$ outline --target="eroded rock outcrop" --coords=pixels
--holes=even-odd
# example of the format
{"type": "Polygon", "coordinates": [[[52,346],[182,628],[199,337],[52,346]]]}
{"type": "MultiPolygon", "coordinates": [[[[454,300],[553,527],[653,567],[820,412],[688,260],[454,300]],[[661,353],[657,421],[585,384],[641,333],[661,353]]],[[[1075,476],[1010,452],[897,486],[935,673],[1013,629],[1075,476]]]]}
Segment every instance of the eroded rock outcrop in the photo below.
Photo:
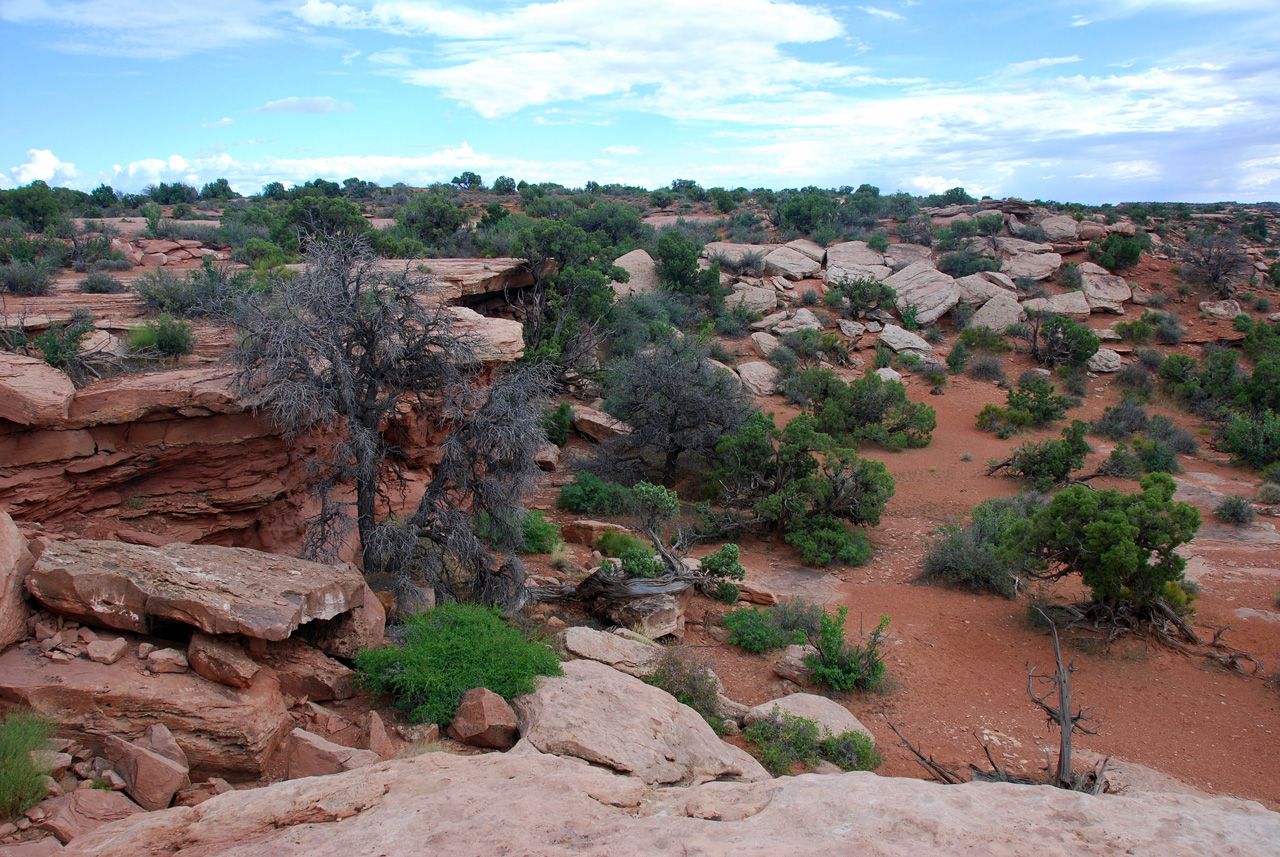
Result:
{"type": "Polygon", "coordinates": [[[279,783],[263,789],[224,793],[197,805],[135,816],[83,835],[65,852],[71,857],[135,857],[140,854],[200,855],[204,857],[317,857],[363,855],[406,857],[428,849],[440,854],[643,855],[690,854],[731,857],[791,854],[946,855],[977,853],[994,856],[1075,857],[1118,854],[1232,854],[1238,857],[1270,857],[1280,836],[1280,816],[1251,801],[1168,794],[1095,797],[1056,789],[981,783],[952,786],[858,772],[836,775],[807,775],[756,783],[709,783],[692,788],[645,789],[643,781],[571,760],[536,754],[465,757],[431,753],[332,776],[279,783]]]}

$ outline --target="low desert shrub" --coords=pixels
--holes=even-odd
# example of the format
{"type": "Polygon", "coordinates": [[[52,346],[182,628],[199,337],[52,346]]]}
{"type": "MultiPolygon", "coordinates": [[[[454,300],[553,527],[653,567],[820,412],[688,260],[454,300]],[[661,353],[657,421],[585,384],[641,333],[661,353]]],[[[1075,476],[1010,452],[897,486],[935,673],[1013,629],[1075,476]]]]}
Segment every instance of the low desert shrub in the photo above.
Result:
{"type": "Polygon", "coordinates": [[[1242,495],[1232,495],[1226,497],[1214,507],[1213,512],[1214,516],[1224,523],[1235,525],[1245,525],[1251,523],[1254,519],[1256,514],[1249,498],[1242,495]]]}
{"type": "Polygon", "coordinates": [[[568,442],[573,410],[567,402],[561,402],[554,408],[549,408],[544,412],[543,427],[549,440],[558,447],[564,447],[568,442]]]}
{"type": "Polygon", "coordinates": [[[785,598],[776,605],[765,608],[755,607],[733,611],[724,617],[724,626],[731,631],[729,642],[757,654],[795,644],[802,644],[820,631],[823,612],[821,606],[802,598],[785,598]]]}
{"type": "Polygon", "coordinates": [[[543,644],[530,641],[516,628],[507,623],[497,610],[471,604],[445,604],[409,617],[404,624],[403,642],[359,652],[354,660],[363,681],[376,694],[387,694],[412,723],[431,722],[446,725],[451,722],[461,697],[470,689],[483,686],[509,700],[534,690],[537,676],[562,674],[555,651],[543,644]]]}
{"type": "Polygon", "coordinates": [[[625,513],[629,507],[630,492],[623,486],[608,482],[593,474],[585,471],[579,471],[572,482],[562,487],[557,502],[557,507],[577,514],[598,515],[615,515],[625,513]]]}
{"type": "Polygon", "coordinates": [[[49,295],[57,274],[51,265],[13,261],[0,266],[0,291],[28,297],[49,295]]]}
{"type": "Polygon", "coordinates": [[[823,613],[819,634],[810,640],[817,652],[805,656],[805,663],[809,667],[816,682],[823,683],[837,691],[860,690],[872,690],[880,685],[886,673],[883,653],[886,632],[890,621],[888,615],[882,615],[879,622],[863,644],[850,644],[845,637],[845,624],[848,608],[842,606],[837,614],[823,613]]]}
{"type": "Polygon", "coordinates": [[[81,293],[90,294],[111,294],[122,293],[126,291],[124,283],[110,274],[103,271],[93,271],[80,282],[78,288],[81,293]]]}
{"type": "Polygon", "coordinates": [[[652,551],[650,543],[646,540],[618,530],[608,529],[595,539],[593,546],[607,557],[621,558],[625,551],[639,549],[652,551]]]}
{"type": "Polygon", "coordinates": [[[968,526],[948,525],[940,527],[924,558],[924,572],[920,578],[927,582],[990,591],[1008,598],[1016,598],[1018,569],[1010,567],[998,554],[1004,533],[1016,521],[1034,512],[1042,504],[1035,495],[1024,495],[1016,498],[992,498],[975,507],[968,526]]]}
{"type": "Polygon", "coordinates": [[[32,758],[32,752],[42,750],[53,732],[53,723],[33,712],[15,708],[6,713],[0,727],[0,819],[14,818],[41,800],[46,794],[44,779],[48,771],[41,768],[32,758]]]}
{"type": "Polygon", "coordinates": [[[1004,366],[1002,360],[994,354],[980,354],[969,363],[968,368],[971,375],[980,381],[997,382],[1005,380],[1004,366]]]}
{"type": "Polygon", "coordinates": [[[846,771],[857,770],[869,771],[878,768],[883,758],[875,749],[871,738],[862,732],[852,731],[834,735],[814,721],[774,708],[771,712],[748,727],[743,735],[757,747],[757,754],[763,766],[776,776],[789,775],[797,763],[809,768],[821,760],[826,760],[846,771]]]}
{"type": "Polygon", "coordinates": [[[668,647],[656,658],[651,671],[644,679],[647,683],[666,691],[683,704],[687,705],[704,718],[714,729],[719,730],[721,719],[719,715],[719,694],[716,676],[709,666],[686,649],[668,647]]]}

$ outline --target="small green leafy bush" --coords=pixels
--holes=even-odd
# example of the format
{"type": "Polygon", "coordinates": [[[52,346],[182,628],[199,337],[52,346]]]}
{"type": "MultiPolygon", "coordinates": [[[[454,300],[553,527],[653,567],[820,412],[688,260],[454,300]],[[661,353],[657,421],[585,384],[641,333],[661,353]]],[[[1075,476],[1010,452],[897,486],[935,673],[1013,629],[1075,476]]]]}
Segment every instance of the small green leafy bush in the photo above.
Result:
{"type": "Polygon", "coordinates": [[[43,263],[31,263],[15,261],[0,265],[0,292],[9,292],[16,295],[29,297],[49,295],[56,277],[56,272],[52,267],[43,263]]]}
{"type": "Polygon", "coordinates": [[[631,550],[648,550],[652,553],[651,544],[646,540],[618,530],[609,529],[596,538],[593,546],[605,556],[621,558],[624,552],[631,550]]]}
{"type": "Polygon", "coordinates": [[[557,446],[562,448],[568,443],[569,433],[572,417],[572,410],[568,402],[562,402],[554,408],[548,408],[544,414],[543,426],[549,440],[557,446]]]}
{"type": "Polygon", "coordinates": [[[843,770],[875,770],[882,762],[882,757],[874,748],[872,739],[862,732],[852,731],[833,736],[827,728],[820,729],[815,721],[774,708],[768,715],[752,724],[744,733],[745,737],[757,746],[758,757],[766,769],[776,776],[789,775],[797,762],[809,768],[821,759],[831,762],[843,770]]]}
{"type": "Polygon", "coordinates": [[[562,487],[557,503],[558,507],[578,514],[599,515],[614,515],[626,513],[630,507],[630,493],[625,487],[604,480],[589,472],[581,471],[575,474],[574,481],[562,487]]]}
{"type": "Polygon", "coordinates": [[[964,526],[948,525],[941,527],[924,558],[924,572],[920,578],[928,582],[989,591],[1013,599],[1017,592],[1016,578],[1024,569],[1010,565],[998,554],[1004,534],[1014,522],[1034,512],[1041,504],[1035,497],[1023,496],[1015,498],[995,498],[985,501],[973,509],[970,523],[964,526]]]}
{"type": "Polygon", "coordinates": [[[709,577],[720,580],[743,580],[745,576],[745,570],[741,564],[739,545],[730,543],[724,545],[715,552],[701,559],[700,568],[701,572],[709,577]]]}
{"type": "Polygon", "coordinates": [[[1224,523],[1236,525],[1243,525],[1251,523],[1255,517],[1256,513],[1248,497],[1240,495],[1232,495],[1226,497],[1214,507],[1213,513],[1216,518],[1224,523]]]}
{"type": "Polygon", "coordinates": [[[185,320],[175,318],[167,313],[162,313],[154,319],[148,322],[141,328],[136,328],[130,331],[130,344],[134,351],[152,347],[165,356],[175,357],[192,353],[195,346],[195,337],[193,325],[185,320]]]}
{"type": "Polygon", "coordinates": [[[805,564],[816,566],[825,566],[833,562],[849,565],[861,565],[870,560],[873,552],[869,542],[863,533],[849,530],[843,523],[830,516],[809,516],[797,524],[784,535],[785,541],[794,548],[805,564]]]}
{"type": "Polygon", "coordinates": [[[767,608],[754,607],[734,611],[726,614],[723,621],[724,625],[731,633],[727,642],[737,645],[750,652],[760,654],[790,645],[803,643],[806,639],[804,633],[796,630],[787,631],[778,626],[767,608]]]}
{"type": "Polygon", "coordinates": [[[88,274],[78,285],[79,291],[86,294],[111,294],[122,293],[126,291],[124,283],[110,274],[103,271],[95,271],[88,274]]]}
{"type": "Polygon", "coordinates": [[[805,656],[805,663],[811,669],[814,680],[826,684],[836,691],[861,690],[872,690],[880,685],[886,673],[883,656],[885,637],[890,620],[887,615],[882,615],[876,627],[869,635],[865,643],[851,645],[845,637],[845,624],[848,608],[842,606],[836,615],[823,613],[819,634],[810,641],[817,651],[805,656]]]}
{"type": "Polygon", "coordinates": [[[652,547],[647,545],[639,547],[629,547],[621,551],[619,558],[621,562],[621,569],[624,574],[631,577],[654,578],[661,576],[665,571],[663,563],[654,553],[652,547]]]}
{"type": "Polygon", "coordinates": [[[561,675],[557,654],[545,645],[530,641],[516,628],[508,624],[496,609],[466,604],[446,604],[410,617],[405,623],[403,643],[359,651],[355,660],[362,679],[374,693],[389,695],[412,723],[432,722],[447,726],[452,720],[462,695],[476,687],[485,687],[509,700],[534,690],[538,675],[561,675]]]}

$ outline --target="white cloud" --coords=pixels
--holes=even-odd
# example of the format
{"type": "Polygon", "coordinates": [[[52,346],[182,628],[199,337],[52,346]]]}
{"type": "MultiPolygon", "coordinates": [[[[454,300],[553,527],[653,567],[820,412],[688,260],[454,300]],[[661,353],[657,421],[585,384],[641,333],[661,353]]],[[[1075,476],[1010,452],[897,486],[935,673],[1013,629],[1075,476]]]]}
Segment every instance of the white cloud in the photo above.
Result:
{"type": "Polygon", "coordinates": [[[235,120],[225,116],[224,118],[211,122],[201,123],[201,127],[208,129],[227,127],[234,124],[235,120]]]}
{"type": "Polygon", "coordinates": [[[620,4],[606,0],[560,0],[484,12],[423,1],[348,3],[308,0],[296,13],[310,25],[375,30],[406,36],[433,37],[433,60],[414,67],[387,69],[387,73],[413,84],[435,88],[486,117],[506,116],[532,106],[602,97],[630,101],[642,109],[671,114],[687,114],[740,99],[751,102],[777,100],[788,94],[828,86],[841,87],[865,83],[860,67],[798,59],[783,50],[782,45],[819,43],[844,36],[843,25],[827,11],[788,0],[656,0],[641,4],[620,4]]]}
{"type": "Polygon", "coordinates": [[[170,0],[160,3],[149,0],[10,0],[0,5],[0,19],[15,24],[56,28],[67,34],[53,41],[55,49],[72,53],[169,59],[277,37],[283,32],[280,25],[288,6],[279,0],[223,0],[213,3],[202,0],[170,0]]]}
{"type": "Polygon", "coordinates": [[[606,154],[614,156],[632,156],[641,154],[642,150],[640,147],[632,145],[612,145],[607,147],[603,150],[606,154]]]}
{"type": "Polygon", "coordinates": [[[905,16],[892,11],[870,6],[864,6],[858,5],[857,9],[873,16],[894,20],[904,20],[905,16]]]}
{"type": "Polygon", "coordinates": [[[1044,58],[1010,64],[1004,67],[1002,73],[1007,76],[1014,76],[1049,67],[1082,61],[1076,54],[1068,57],[1044,58]]]}
{"type": "Polygon", "coordinates": [[[35,180],[40,180],[52,185],[71,185],[82,176],[73,163],[62,161],[48,149],[29,149],[24,163],[9,169],[8,178],[0,174],[0,185],[15,187],[28,184],[35,180]]]}
{"type": "Polygon", "coordinates": [[[349,65],[363,53],[359,50],[353,50],[342,55],[342,60],[344,64],[349,65]]]}
{"type": "Polygon", "coordinates": [[[254,112],[264,113],[279,112],[284,112],[314,114],[322,114],[347,112],[355,108],[352,103],[336,99],[330,96],[316,96],[304,97],[292,96],[287,98],[271,101],[254,109],[254,112]]]}
{"type": "Polygon", "coordinates": [[[406,67],[412,66],[412,60],[408,51],[400,50],[386,50],[371,54],[368,58],[369,62],[385,66],[406,67]]]}

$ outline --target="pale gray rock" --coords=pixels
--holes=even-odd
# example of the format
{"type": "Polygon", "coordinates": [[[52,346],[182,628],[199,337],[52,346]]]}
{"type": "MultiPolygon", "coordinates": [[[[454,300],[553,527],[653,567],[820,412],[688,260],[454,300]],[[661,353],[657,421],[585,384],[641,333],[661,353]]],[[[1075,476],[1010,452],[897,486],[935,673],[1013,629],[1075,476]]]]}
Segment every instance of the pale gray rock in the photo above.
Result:
{"type": "Polygon", "coordinates": [[[1043,218],[1038,224],[1045,232],[1049,243],[1063,243],[1074,242],[1079,239],[1079,224],[1073,217],[1062,215],[1057,215],[1043,218]]]}
{"type": "Polygon", "coordinates": [[[1052,252],[1044,253],[1023,253],[1012,256],[1004,262],[1003,272],[1014,279],[1027,278],[1038,281],[1046,280],[1055,276],[1061,267],[1062,259],[1058,253],[1052,252]]]}
{"type": "Polygon", "coordinates": [[[894,288],[897,294],[895,305],[900,313],[905,312],[910,305],[917,308],[917,321],[922,325],[932,324],[959,302],[960,290],[954,278],[937,270],[930,263],[921,261],[910,265],[885,280],[885,284],[894,288]]]}
{"type": "Polygon", "coordinates": [[[643,249],[636,249],[616,259],[613,264],[629,272],[630,278],[627,283],[616,282],[610,283],[618,297],[653,292],[660,287],[661,280],[656,269],[656,264],[650,255],[643,249]]]}
{"type": "Polygon", "coordinates": [[[803,329],[822,330],[822,324],[815,314],[807,308],[800,308],[791,317],[778,323],[774,328],[774,333],[781,335],[803,329]]]}
{"type": "Polygon", "coordinates": [[[1033,255],[1050,254],[1054,252],[1051,244],[1033,242],[1018,238],[1008,237],[997,237],[994,241],[995,250],[1012,255],[1033,255]]]}
{"type": "Polygon", "coordinates": [[[821,269],[820,262],[797,250],[785,246],[774,250],[765,257],[765,273],[784,277],[789,280],[796,281],[816,275],[821,269]]]}
{"type": "Polygon", "coordinates": [[[761,357],[767,358],[779,345],[777,337],[763,331],[759,331],[751,334],[750,339],[754,347],[761,357]]]}
{"type": "Polygon", "coordinates": [[[1235,300],[1210,301],[1199,302],[1199,309],[1205,315],[1211,318],[1230,321],[1242,313],[1241,305],[1235,300]]]}
{"type": "Polygon", "coordinates": [[[1025,319],[1025,311],[1011,292],[1000,291],[983,304],[974,314],[967,325],[973,327],[985,327],[995,331],[1003,331],[1010,326],[1018,323],[1025,319]]]}
{"type": "Polygon", "coordinates": [[[860,322],[853,321],[845,319],[838,319],[837,325],[843,335],[852,339],[856,339],[861,336],[866,330],[866,326],[860,322]]]}
{"type": "Polygon", "coordinates": [[[797,239],[787,242],[784,246],[801,253],[821,265],[825,260],[826,256],[826,250],[820,244],[808,239],[797,239]]]}
{"type": "Polygon", "coordinates": [[[851,731],[863,733],[874,742],[874,736],[853,714],[836,702],[825,697],[807,693],[795,693],[754,706],[747,711],[744,721],[747,726],[767,717],[775,710],[794,716],[812,720],[835,736],[851,731]]]}
{"type": "Polygon", "coordinates": [[[1105,269],[1101,274],[1091,271],[1081,271],[1082,291],[1092,311],[1124,314],[1123,304],[1132,298],[1132,290],[1124,278],[1107,273],[1105,269]]]}
{"type": "Polygon", "coordinates": [[[917,262],[923,262],[932,263],[932,252],[930,248],[922,245],[910,244],[891,244],[885,254],[886,263],[893,271],[897,271],[917,262]]]}
{"type": "Polygon", "coordinates": [[[766,396],[773,395],[776,391],[776,386],[778,370],[769,363],[761,361],[756,361],[741,364],[737,367],[743,388],[753,396],[766,396]]]}
{"type": "Polygon", "coordinates": [[[902,375],[898,372],[890,367],[882,367],[876,370],[875,369],[875,374],[883,380],[888,381],[901,381],[902,375]]]}
{"type": "Polygon", "coordinates": [[[736,307],[740,304],[751,311],[763,313],[770,313],[777,307],[778,299],[776,292],[771,288],[749,287],[736,288],[736,290],[725,298],[728,307],[736,307]]]}
{"type": "Polygon", "coordinates": [[[927,356],[932,353],[932,346],[919,336],[896,325],[885,325],[879,336],[879,342],[884,344],[896,353],[908,352],[927,356]]]}
{"type": "Polygon", "coordinates": [[[1070,317],[1080,320],[1087,319],[1092,311],[1083,293],[1077,291],[1052,295],[1047,298],[1030,299],[1022,302],[1023,308],[1029,312],[1033,311],[1046,312],[1070,317]]]}
{"type": "Polygon", "coordinates": [[[1100,374],[1117,372],[1122,368],[1123,362],[1121,355],[1111,349],[1101,348],[1088,360],[1086,366],[1088,370],[1100,374]]]}

